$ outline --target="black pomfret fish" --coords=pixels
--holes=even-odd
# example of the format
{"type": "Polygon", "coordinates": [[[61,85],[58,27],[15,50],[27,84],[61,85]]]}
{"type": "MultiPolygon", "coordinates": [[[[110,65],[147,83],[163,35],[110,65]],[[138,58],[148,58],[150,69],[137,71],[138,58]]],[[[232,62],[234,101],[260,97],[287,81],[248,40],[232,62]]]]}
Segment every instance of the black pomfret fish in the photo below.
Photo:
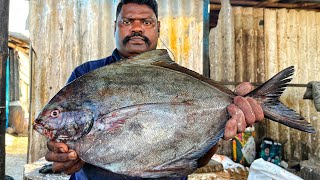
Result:
{"type": "MultiPolygon", "coordinates": [[[[226,108],[232,102],[235,95],[232,91],[197,73],[180,66],[171,60],[166,50],[154,50],[139,55],[133,58],[120,61],[98,69],[86,74],[70,83],[63,88],[48,102],[34,122],[34,129],[52,140],[66,142],[70,148],[74,148],[80,158],[88,163],[116,173],[137,177],[151,178],[168,177],[178,177],[190,174],[197,169],[197,160],[205,154],[223,135],[228,116],[226,108]]],[[[294,71],[294,67],[288,67],[262,85],[246,95],[255,98],[259,103],[264,111],[265,117],[296,129],[311,133],[315,132],[314,128],[301,116],[281,103],[278,99],[291,79],[290,77],[294,71]]]]}

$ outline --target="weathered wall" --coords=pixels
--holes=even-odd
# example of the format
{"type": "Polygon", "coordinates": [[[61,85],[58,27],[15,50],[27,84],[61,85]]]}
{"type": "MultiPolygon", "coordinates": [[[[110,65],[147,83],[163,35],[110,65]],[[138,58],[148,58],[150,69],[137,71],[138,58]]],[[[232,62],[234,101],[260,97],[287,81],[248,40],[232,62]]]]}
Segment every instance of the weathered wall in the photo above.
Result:
{"type": "Polygon", "coordinates": [[[203,50],[203,45],[205,40],[203,38],[203,28],[204,24],[203,19],[203,11],[204,1],[180,0],[159,0],[159,18],[161,22],[161,33],[160,38],[163,42],[162,44],[161,40],[158,44],[158,48],[166,49],[166,45],[173,54],[172,58],[179,64],[183,66],[198,72],[202,73],[203,68],[202,64],[203,50]]]}
{"type": "Polygon", "coordinates": [[[17,48],[14,49],[10,49],[9,55],[10,63],[10,93],[9,116],[9,127],[14,127],[15,133],[20,134],[26,135],[27,129],[27,125],[28,127],[27,121],[29,117],[29,108],[30,100],[29,96],[30,72],[30,63],[28,55],[24,52],[17,48]]]}
{"type": "Polygon", "coordinates": [[[30,81],[30,62],[29,57],[27,54],[20,52],[18,52],[19,62],[19,73],[20,77],[19,81],[20,93],[19,99],[22,105],[22,107],[25,113],[25,118],[29,118],[29,108],[30,100],[29,96],[30,90],[29,91],[30,81]]]}
{"type": "MultiPolygon", "coordinates": [[[[88,60],[92,60],[104,57],[109,56],[114,48],[114,39],[113,35],[116,4],[116,0],[63,0],[59,1],[45,0],[30,0],[30,37],[34,51],[32,66],[32,86],[31,121],[36,115],[49,99],[55,95],[59,89],[63,87],[73,69],[78,65],[88,60]]],[[[172,51],[174,59],[180,64],[201,73],[202,71],[203,43],[203,7],[208,8],[203,4],[209,0],[200,1],[188,0],[159,0],[159,19],[161,22],[161,33],[160,38],[163,42],[159,41],[158,48],[163,48],[167,47],[172,51]]],[[[38,159],[44,155],[46,151],[45,139],[31,129],[30,134],[29,152],[28,163],[38,159]]]]}
{"type": "MultiPolygon", "coordinates": [[[[86,61],[103,57],[111,54],[114,47],[113,38],[113,25],[112,21],[113,7],[112,1],[87,1],[65,0],[61,1],[39,0],[34,1],[30,1],[30,38],[34,52],[32,63],[32,92],[31,113],[30,120],[33,121],[36,115],[50,98],[62,88],[66,82],[69,75],[76,66],[86,61]]],[[[30,128],[30,137],[28,161],[33,161],[38,159],[46,153],[46,142],[44,138],[30,128]]]]}
{"type": "MultiPolygon", "coordinates": [[[[252,8],[233,7],[234,31],[234,49],[226,51],[229,47],[218,46],[223,42],[217,36],[222,33],[225,36],[232,36],[232,34],[226,34],[217,28],[210,31],[210,65],[211,78],[220,81],[233,81],[240,82],[244,81],[257,82],[261,83],[270,78],[281,70],[291,65],[295,66],[296,70],[292,83],[306,84],[310,81],[319,81],[320,48],[319,44],[320,40],[320,13],[312,11],[279,9],[279,10],[252,8]],[[235,53],[234,59],[227,60],[220,55],[235,53]]],[[[284,145],[284,159],[289,160],[298,161],[307,159],[310,155],[320,157],[319,132],[313,135],[298,131],[268,120],[264,122],[259,123],[257,127],[258,141],[265,136],[270,137],[280,142],[284,145]]],[[[319,120],[320,113],[316,112],[311,101],[303,100],[303,94],[306,89],[298,87],[288,87],[281,98],[282,102],[299,112],[319,131],[319,120]]],[[[230,143],[226,142],[221,150],[224,154],[230,154],[230,143]]]]}
{"type": "MultiPolygon", "coordinates": [[[[277,10],[266,9],[264,13],[265,19],[265,25],[266,69],[266,78],[270,78],[274,74],[287,66],[294,65],[296,70],[292,83],[298,83],[305,84],[311,81],[320,81],[319,71],[320,57],[320,13],[312,11],[302,11],[281,9],[277,10]]],[[[288,128],[282,125],[277,124],[273,122],[268,122],[268,126],[267,135],[279,141],[283,144],[285,143],[285,158],[293,160],[304,160],[311,156],[320,157],[320,146],[319,142],[320,132],[320,113],[316,112],[314,107],[311,101],[302,99],[304,93],[306,88],[296,88],[292,87],[287,89],[281,99],[286,104],[302,114],[318,131],[316,134],[309,134],[288,128]]]]}

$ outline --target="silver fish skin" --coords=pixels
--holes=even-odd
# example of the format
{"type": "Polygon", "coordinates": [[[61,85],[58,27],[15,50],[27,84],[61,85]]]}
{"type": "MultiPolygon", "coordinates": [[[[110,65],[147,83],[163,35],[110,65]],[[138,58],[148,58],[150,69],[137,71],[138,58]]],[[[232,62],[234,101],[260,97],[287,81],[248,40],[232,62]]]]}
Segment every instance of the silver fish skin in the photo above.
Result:
{"type": "MultiPolygon", "coordinates": [[[[180,66],[171,60],[166,50],[154,50],[98,69],[86,74],[70,83],[63,88],[50,100],[36,119],[34,125],[35,130],[53,140],[65,142],[77,152],[80,158],[86,162],[118,174],[147,178],[172,177],[180,177],[190,174],[197,169],[197,160],[205,154],[223,135],[225,125],[229,117],[226,108],[233,100],[234,95],[232,91],[197,73],[180,66]]],[[[257,99],[264,111],[266,117],[297,129],[308,132],[314,132],[313,128],[297,113],[283,105],[278,99],[288,83],[293,72],[293,67],[289,67],[255,90],[247,95],[257,99]],[[280,111],[277,107],[281,107],[280,111]]]]}

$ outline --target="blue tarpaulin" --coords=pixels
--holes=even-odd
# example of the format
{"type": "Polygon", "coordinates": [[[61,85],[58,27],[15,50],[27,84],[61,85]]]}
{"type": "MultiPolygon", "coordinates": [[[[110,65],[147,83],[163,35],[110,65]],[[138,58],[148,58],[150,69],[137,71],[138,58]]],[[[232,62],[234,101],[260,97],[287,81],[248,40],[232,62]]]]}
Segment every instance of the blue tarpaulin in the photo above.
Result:
{"type": "Polygon", "coordinates": [[[10,74],[9,69],[10,71],[9,57],[7,58],[6,67],[6,128],[8,128],[9,120],[9,111],[10,95],[10,86],[9,88],[10,82],[10,74]]]}

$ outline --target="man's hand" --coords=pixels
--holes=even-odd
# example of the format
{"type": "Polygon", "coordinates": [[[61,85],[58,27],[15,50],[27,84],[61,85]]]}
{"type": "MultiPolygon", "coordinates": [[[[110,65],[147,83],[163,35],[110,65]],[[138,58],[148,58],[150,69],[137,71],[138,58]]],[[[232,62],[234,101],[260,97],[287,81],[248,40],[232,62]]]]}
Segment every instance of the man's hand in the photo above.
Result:
{"type": "Polygon", "coordinates": [[[248,82],[244,82],[242,83],[236,87],[235,92],[238,96],[237,95],[234,99],[234,103],[229,105],[227,108],[228,112],[231,117],[226,124],[224,136],[224,140],[228,140],[234,137],[237,133],[241,133],[249,126],[264,119],[264,115],[263,111],[261,107],[257,102],[256,100],[250,97],[241,97],[244,95],[248,93],[253,90],[253,86],[249,83],[248,82]]]}
{"type": "MultiPolygon", "coordinates": [[[[241,97],[253,90],[253,86],[249,82],[244,82],[237,86],[234,92],[237,95],[234,99],[234,103],[229,105],[227,108],[228,112],[231,117],[226,124],[224,135],[224,140],[228,140],[234,137],[238,133],[243,133],[247,126],[250,126],[256,122],[263,121],[264,117],[263,111],[261,107],[257,102],[257,101],[252,98],[248,97],[241,97]]],[[[198,167],[202,167],[209,163],[210,159],[214,155],[218,148],[218,144],[217,144],[209,150],[205,155],[198,160],[198,167]]]]}
{"type": "Polygon", "coordinates": [[[66,144],[50,141],[46,144],[49,150],[45,157],[46,160],[49,161],[53,162],[52,168],[53,172],[63,172],[67,174],[72,174],[80,170],[84,164],[85,162],[80,159],[79,158],[74,150],[69,149],[66,144]]]}

